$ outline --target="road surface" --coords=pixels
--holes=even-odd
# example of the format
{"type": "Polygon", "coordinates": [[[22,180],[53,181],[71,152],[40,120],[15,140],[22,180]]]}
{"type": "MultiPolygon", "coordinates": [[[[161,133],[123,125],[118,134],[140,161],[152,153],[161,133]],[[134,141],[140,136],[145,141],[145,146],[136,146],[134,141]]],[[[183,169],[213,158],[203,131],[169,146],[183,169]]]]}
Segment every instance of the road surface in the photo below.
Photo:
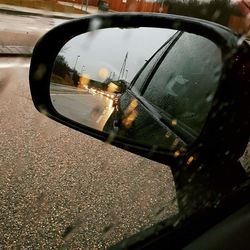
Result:
{"type": "Polygon", "coordinates": [[[39,16],[26,16],[14,15],[4,14],[0,13],[0,30],[1,34],[0,39],[0,45],[4,46],[13,45],[25,46],[30,47],[34,47],[35,44],[42,35],[55,26],[60,24],[66,21],[66,20],[51,18],[39,16]]]}
{"type": "Polygon", "coordinates": [[[29,61],[20,59],[0,58],[0,67],[0,166],[0,249],[102,249],[115,243],[151,225],[168,217],[177,211],[176,204],[174,200],[175,191],[171,173],[168,167],[145,159],[96,140],[79,132],[72,130],[49,119],[35,110],[29,93],[28,76],[29,61]]]}
{"type": "Polygon", "coordinates": [[[102,131],[105,124],[108,119],[112,113],[114,109],[112,105],[113,101],[108,97],[104,95],[104,92],[93,92],[74,87],[64,85],[60,84],[52,83],[50,89],[51,100],[53,105],[57,112],[66,117],[72,120],[89,127],[102,131]]]}

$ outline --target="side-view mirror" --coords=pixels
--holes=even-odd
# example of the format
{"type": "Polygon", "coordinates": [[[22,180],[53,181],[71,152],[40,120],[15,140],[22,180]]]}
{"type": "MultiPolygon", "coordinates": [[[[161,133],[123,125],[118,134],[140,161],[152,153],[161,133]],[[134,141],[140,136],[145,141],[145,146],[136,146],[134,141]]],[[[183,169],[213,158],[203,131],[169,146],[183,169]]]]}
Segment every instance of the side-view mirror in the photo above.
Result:
{"type": "Polygon", "coordinates": [[[204,158],[215,159],[223,162],[238,158],[242,153],[249,138],[249,109],[250,105],[249,74],[249,46],[229,30],[216,24],[192,18],[153,14],[113,14],[88,17],[66,23],[55,28],[46,34],[35,47],[30,70],[30,83],[32,98],[37,109],[57,121],[101,140],[154,160],[168,164],[176,162],[192,165],[198,159],[204,158]],[[234,144],[230,141],[234,135],[234,144]]]}

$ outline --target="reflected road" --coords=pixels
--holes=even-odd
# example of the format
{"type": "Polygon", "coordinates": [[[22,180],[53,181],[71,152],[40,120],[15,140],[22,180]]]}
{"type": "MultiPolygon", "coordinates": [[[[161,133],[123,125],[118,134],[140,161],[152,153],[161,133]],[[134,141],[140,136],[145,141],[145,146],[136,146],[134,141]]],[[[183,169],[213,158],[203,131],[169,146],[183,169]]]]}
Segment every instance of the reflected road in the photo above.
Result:
{"type": "Polygon", "coordinates": [[[66,117],[72,120],[89,127],[102,131],[105,124],[108,119],[112,113],[114,109],[112,106],[113,101],[109,98],[100,93],[91,93],[90,91],[70,86],[66,86],[61,84],[52,83],[50,88],[51,100],[53,105],[57,112],[66,117]]]}

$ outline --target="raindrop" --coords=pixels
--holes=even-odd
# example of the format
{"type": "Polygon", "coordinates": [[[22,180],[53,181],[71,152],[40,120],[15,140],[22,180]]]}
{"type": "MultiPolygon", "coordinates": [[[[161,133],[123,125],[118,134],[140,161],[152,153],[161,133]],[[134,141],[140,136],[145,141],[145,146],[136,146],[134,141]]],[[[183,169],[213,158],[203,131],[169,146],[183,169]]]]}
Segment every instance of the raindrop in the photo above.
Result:
{"type": "Polygon", "coordinates": [[[5,78],[0,79],[0,93],[3,92],[6,87],[8,82],[8,78],[7,77],[3,77],[5,78]]]}
{"type": "Polygon", "coordinates": [[[176,126],[177,124],[177,120],[175,119],[174,118],[171,122],[172,126],[176,126]]]}
{"type": "Polygon", "coordinates": [[[192,156],[190,156],[187,162],[187,165],[189,165],[194,161],[194,157],[192,156]]]}
{"type": "Polygon", "coordinates": [[[246,36],[244,35],[243,35],[238,39],[237,44],[238,46],[242,45],[242,43],[246,40],[246,36]]]}
{"type": "Polygon", "coordinates": [[[179,218],[178,220],[175,221],[173,225],[175,228],[180,222],[179,218]]]}
{"type": "Polygon", "coordinates": [[[156,216],[160,216],[164,213],[165,207],[160,208],[156,213],[156,216]]]}
{"type": "Polygon", "coordinates": [[[111,229],[115,226],[112,224],[108,224],[110,225],[105,226],[103,230],[103,232],[104,234],[109,232],[111,230],[113,230],[111,229]]]}
{"type": "Polygon", "coordinates": [[[207,96],[206,99],[207,102],[211,102],[213,99],[213,94],[211,94],[207,96]]]}
{"type": "Polygon", "coordinates": [[[221,9],[220,11],[219,9],[215,11],[212,17],[212,20],[216,20],[220,17],[221,13],[221,9]]]}
{"type": "Polygon", "coordinates": [[[174,29],[178,30],[181,24],[180,25],[180,21],[179,23],[178,21],[173,24],[173,29],[174,29]]]}
{"type": "Polygon", "coordinates": [[[65,237],[69,236],[69,234],[73,231],[74,227],[71,225],[70,225],[67,227],[66,228],[63,234],[62,235],[63,238],[67,238],[65,237]]]}
{"type": "Polygon", "coordinates": [[[94,121],[95,120],[102,114],[102,110],[101,106],[96,106],[92,109],[91,113],[91,117],[94,121]]]}
{"type": "Polygon", "coordinates": [[[174,156],[175,157],[181,156],[180,155],[180,151],[175,151],[174,156]]]}
{"type": "Polygon", "coordinates": [[[39,104],[38,109],[43,115],[48,116],[48,113],[46,107],[44,105],[40,105],[39,104]]]}
{"type": "Polygon", "coordinates": [[[96,17],[97,18],[93,18],[90,23],[89,27],[89,31],[93,31],[97,30],[101,27],[102,23],[101,19],[100,19],[96,17]]]}
{"type": "Polygon", "coordinates": [[[115,139],[116,135],[116,133],[112,131],[109,133],[109,135],[106,141],[104,142],[110,144],[111,144],[114,139],[115,139]]]}
{"type": "Polygon", "coordinates": [[[35,80],[40,80],[44,75],[47,69],[46,65],[44,64],[40,64],[35,72],[34,77],[35,80]]]}
{"type": "Polygon", "coordinates": [[[219,203],[220,205],[220,200],[219,200],[215,202],[214,207],[214,208],[218,207],[219,203]]]}
{"type": "Polygon", "coordinates": [[[171,132],[169,130],[165,135],[166,138],[170,138],[171,136],[171,132]]]}

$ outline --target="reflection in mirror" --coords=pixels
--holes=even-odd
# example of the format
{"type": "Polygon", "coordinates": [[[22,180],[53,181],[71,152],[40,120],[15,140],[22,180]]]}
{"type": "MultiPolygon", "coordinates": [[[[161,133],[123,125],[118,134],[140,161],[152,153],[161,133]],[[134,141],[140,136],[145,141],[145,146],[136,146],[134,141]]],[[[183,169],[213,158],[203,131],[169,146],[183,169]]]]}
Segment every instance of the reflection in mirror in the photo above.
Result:
{"type": "Polygon", "coordinates": [[[185,146],[196,139],[205,123],[221,74],[222,61],[220,49],[211,41],[201,36],[173,30],[154,28],[132,28],[128,29],[110,28],[78,35],[66,43],[59,53],[55,61],[51,79],[50,93],[52,103],[57,112],[66,117],[81,124],[98,130],[112,133],[145,144],[164,147],[168,150],[185,150],[185,146]]]}
{"type": "Polygon", "coordinates": [[[119,95],[125,91],[135,75],[145,63],[176,31],[172,30],[147,28],[127,29],[110,28],[80,35],[68,41],[59,53],[56,59],[51,79],[51,86],[50,90],[52,102],[56,110],[62,115],[82,124],[102,131],[106,121],[110,115],[114,110],[119,95]]]}

